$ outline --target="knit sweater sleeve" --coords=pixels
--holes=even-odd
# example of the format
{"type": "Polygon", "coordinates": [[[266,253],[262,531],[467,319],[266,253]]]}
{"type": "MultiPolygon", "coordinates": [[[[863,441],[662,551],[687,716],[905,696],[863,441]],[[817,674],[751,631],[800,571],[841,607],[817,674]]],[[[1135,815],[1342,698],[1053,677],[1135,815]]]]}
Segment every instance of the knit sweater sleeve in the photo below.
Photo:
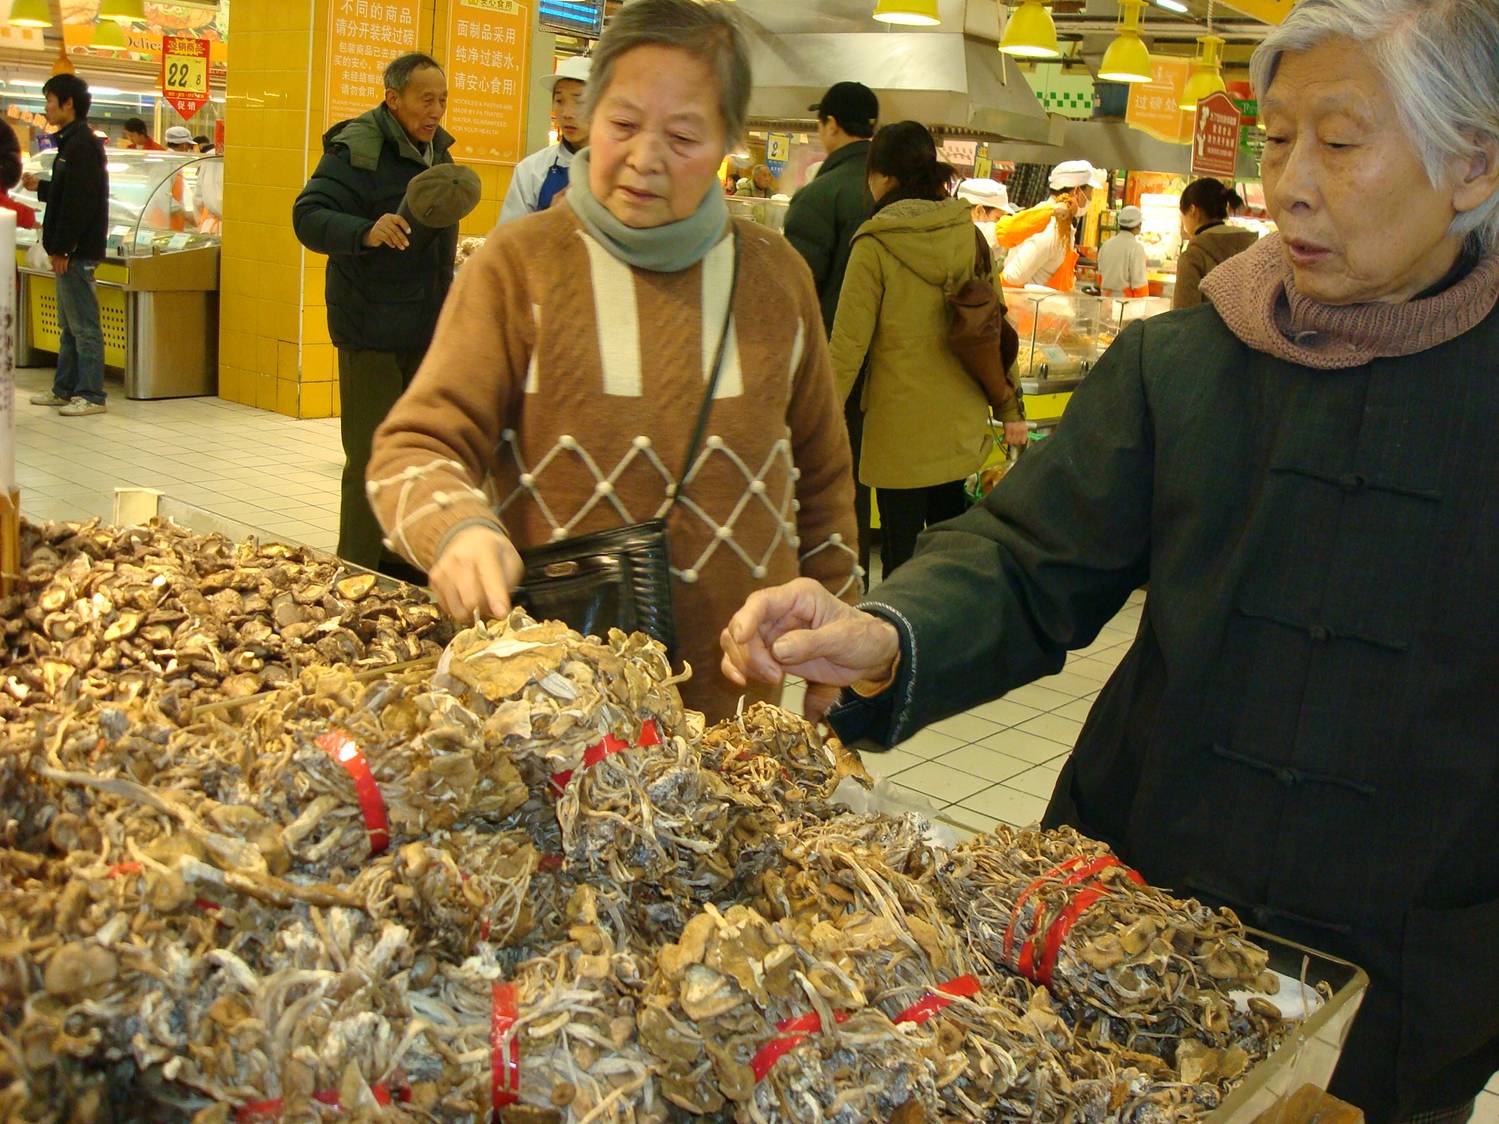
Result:
{"type": "Polygon", "coordinates": [[[858,566],[852,455],[839,396],[836,392],[829,350],[822,327],[820,308],[808,269],[798,270],[798,297],[804,346],[795,374],[787,412],[795,466],[799,474],[796,486],[800,573],[818,581],[839,597],[853,603],[862,595],[862,573],[858,566]]]}
{"type": "Polygon", "coordinates": [[[420,568],[430,569],[455,531],[477,523],[501,527],[480,487],[526,373],[535,334],[522,263],[507,239],[494,234],[464,266],[442,311],[434,338],[416,377],[377,431],[366,478],[371,505],[394,549],[420,568]]]}

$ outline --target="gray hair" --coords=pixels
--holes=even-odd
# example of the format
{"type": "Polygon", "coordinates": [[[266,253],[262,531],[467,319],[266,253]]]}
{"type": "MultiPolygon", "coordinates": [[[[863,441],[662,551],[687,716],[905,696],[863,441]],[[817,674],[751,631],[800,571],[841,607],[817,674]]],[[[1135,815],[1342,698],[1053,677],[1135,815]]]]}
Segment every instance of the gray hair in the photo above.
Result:
{"type": "Polygon", "coordinates": [[[442,66],[438,61],[425,53],[413,52],[398,57],[387,66],[384,72],[384,88],[388,91],[403,92],[416,72],[423,69],[432,68],[442,71],[442,66]]]}
{"type": "Polygon", "coordinates": [[[747,119],[752,80],[747,41],[731,4],[716,0],[630,0],[611,19],[594,52],[586,96],[586,114],[590,119],[611,82],[613,69],[622,56],[635,48],[652,45],[681,49],[704,61],[717,78],[720,112],[724,125],[726,146],[733,146],[741,139],[747,119]]]}
{"type": "MultiPolygon", "coordinates": [[[[1453,158],[1470,159],[1481,144],[1499,142],[1499,0],[1301,0],[1255,51],[1250,69],[1256,96],[1263,100],[1284,52],[1305,51],[1328,39],[1342,37],[1362,44],[1389,87],[1404,128],[1420,154],[1430,183],[1439,187],[1453,158]]],[[[1477,208],[1456,217],[1451,232],[1471,237],[1485,253],[1499,248],[1499,195],[1498,191],[1477,208]]]]}

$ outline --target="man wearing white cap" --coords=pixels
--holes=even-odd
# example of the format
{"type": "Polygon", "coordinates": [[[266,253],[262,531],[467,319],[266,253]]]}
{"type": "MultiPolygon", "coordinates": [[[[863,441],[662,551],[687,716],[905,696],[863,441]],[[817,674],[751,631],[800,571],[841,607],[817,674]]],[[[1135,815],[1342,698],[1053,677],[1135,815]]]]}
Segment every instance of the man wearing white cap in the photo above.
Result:
{"type": "MultiPolygon", "coordinates": [[[[1096,170],[1085,159],[1062,162],[1053,169],[1050,178],[1051,198],[1015,217],[1017,228],[1021,219],[1050,213],[1051,219],[1014,248],[1006,261],[1003,274],[1004,285],[1014,287],[1041,285],[1061,291],[1070,291],[1074,286],[1074,270],[1077,258],[1074,242],[1074,224],[1077,214],[1085,210],[1091,199],[1096,170]]],[[[998,233],[1002,240],[1007,232],[1003,229],[998,233]]]]}
{"type": "Polygon", "coordinates": [[[1101,292],[1107,297],[1136,297],[1148,295],[1146,251],[1136,236],[1142,221],[1142,213],[1138,207],[1132,205],[1123,207],[1117,216],[1119,231],[1100,248],[1098,259],[1101,292]]]}
{"type": "Polygon", "coordinates": [[[1009,202],[1007,190],[1004,184],[990,178],[972,178],[960,182],[955,196],[973,204],[973,220],[992,249],[996,246],[996,231],[998,222],[1016,213],[1016,208],[1009,202]]]}
{"type": "Polygon", "coordinates": [[[553,116],[560,142],[532,154],[517,164],[501,210],[500,223],[504,223],[549,208],[556,196],[567,187],[569,169],[574,156],[587,142],[587,123],[584,111],[585,91],[592,61],[585,57],[571,57],[559,64],[555,72],[542,78],[539,83],[551,94],[553,116]]]}

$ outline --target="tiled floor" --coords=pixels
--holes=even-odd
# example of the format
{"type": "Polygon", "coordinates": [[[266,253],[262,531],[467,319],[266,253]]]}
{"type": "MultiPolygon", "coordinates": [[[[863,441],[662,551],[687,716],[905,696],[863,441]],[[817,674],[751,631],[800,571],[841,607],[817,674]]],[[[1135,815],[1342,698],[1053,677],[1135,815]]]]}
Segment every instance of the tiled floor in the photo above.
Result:
{"type": "MultiPolygon", "coordinates": [[[[114,486],[125,484],[156,488],[169,496],[279,538],[329,550],[335,548],[342,456],[337,419],[298,421],[212,398],[130,402],[113,385],[107,414],[71,419],[26,403],[30,394],[50,388],[51,371],[18,371],[18,473],[24,512],[36,518],[79,519],[112,515],[114,486]]],[[[870,771],[939,808],[938,815],[963,836],[992,829],[998,821],[1020,826],[1037,821],[1094,698],[1127,650],[1138,626],[1144,597],[1138,592],[1091,646],[1071,655],[1063,672],[929,728],[890,752],[865,754],[870,771]]],[[[1480,1099],[1473,1124],[1499,1124],[1499,1078],[1480,1099]]],[[[792,688],[785,701],[798,706],[800,689],[792,688]]]]}

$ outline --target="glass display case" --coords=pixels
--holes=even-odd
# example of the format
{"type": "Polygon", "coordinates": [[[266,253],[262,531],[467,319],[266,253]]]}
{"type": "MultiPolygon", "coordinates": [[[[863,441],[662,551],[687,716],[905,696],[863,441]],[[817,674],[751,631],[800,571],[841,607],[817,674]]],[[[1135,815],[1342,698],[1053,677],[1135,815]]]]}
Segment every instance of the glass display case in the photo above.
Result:
{"type": "Polygon", "coordinates": [[[1082,379],[1092,367],[1100,350],[1098,340],[1106,316],[1104,299],[1079,292],[1059,292],[1039,287],[1028,287],[1022,290],[1006,289],[1004,295],[1010,320],[1021,340],[1016,370],[1027,394],[1048,393],[1070,388],[1082,379]]]}
{"type": "Polygon", "coordinates": [[[1146,319],[1172,309],[1172,300],[1167,297],[1148,297],[1109,298],[1106,303],[1104,319],[1100,326],[1098,341],[1098,351],[1100,356],[1123,330],[1135,321],[1146,319]]]}
{"type": "MultiPolygon", "coordinates": [[[[127,398],[158,398],[214,394],[217,386],[218,286],[223,173],[223,157],[165,151],[105,149],[110,185],[106,255],[96,274],[107,367],[122,370],[127,398]]],[[[37,247],[45,205],[33,193],[17,189],[12,197],[38,209],[38,230],[18,232],[18,261],[21,277],[18,294],[16,346],[18,363],[35,364],[34,352],[55,354],[60,340],[55,279],[37,247]]],[[[45,152],[27,161],[25,170],[49,180],[56,152],[45,152]]]]}
{"type": "Polygon", "coordinates": [[[764,198],[741,196],[726,196],[730,217],[750,220],[770,228],[778,232],[783,232],[790,199],[782,197],[764,198]]]}

